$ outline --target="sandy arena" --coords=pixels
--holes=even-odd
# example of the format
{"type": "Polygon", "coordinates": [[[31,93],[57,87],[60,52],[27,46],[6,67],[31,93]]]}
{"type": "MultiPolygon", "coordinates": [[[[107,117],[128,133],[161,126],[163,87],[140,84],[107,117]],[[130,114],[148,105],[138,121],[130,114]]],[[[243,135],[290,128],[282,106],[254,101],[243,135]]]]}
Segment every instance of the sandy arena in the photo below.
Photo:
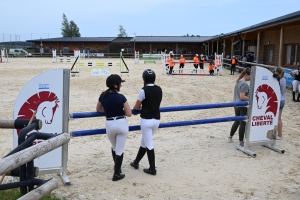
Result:
{"type": "MultiPolygon", "coordinates": [[[[69,145],[68,176],[71,182],[71,186],[65,186],[56,174],[45,175],[40,178],[48,178],[55,177],[59,182],[59,188],[51,193],[57,196],[69,199],[189,199],[300,199],[299,183],[300,179],[299,129],[300,125],[300,103],[292,102],[291,91],[287,90],[286,103],[283,112],[283,140],[278,142],[278,146],[286,150],[285,154],[281,154],[260,146],[249,148],[257,153],[257,157],[253,158],[235,149],[238,139],[238,134],[234,135],[234,143],[227,143],[226,139],[229,133],[232,122],[170,128],[160,129],[154,137],[156,158],[157,176],[152,176],[144,173],[142,168],[148,168],[148,161],[146,156],[142,159],[139,170],[133,169],[129,164],[135,157],[139,147],[141,135],[140,131],[130,132],[126,142],[122,170],[126,177],[122,180],[115,182],[111,180],[113,173],[113,162],[111,154],[110,143],[106,135],[90,136],[71,138],[69,145]]],[[[135,65],[133,59],[124,59],[130,69],[130,76],[122,75],[126,81],[123,85],[120,92],[125,95],[132,108],[143,85],[141,76],[144,69],[152,68],[157,74],[156,84],[162,87],[163,93],[162,106],[170,106],[227,102],[232,102],[234,85],[239,73],[229,77],[229,71],[225,69],[222,76],[172,76],[162,75],[162,64],[145,64],[141,61],[135,65]]],[[[0,63],[1,105],[0,114],[2,119],[12,119],[13,107],[18,94],[24,85],[33,77],[46,70],[57,68],[70,68],[72,64],[60,63],[52,63],[52,58],[10,58],[8,63],[0,63]]],[[[70,92],[70,112],[95,111],[96,104],[100,93],[106,89],[105,83],[106,77],[90,77],[90,70],[94,67],[81,67],[80,77],[71,77],[70,92]]],[[[234,108],[224,108],[211,110],[174,112],[161,114],[161,122],[167,122],[230,116],[234,115],[234,108]]],[[[105,124],[104,118],[90,118],[84,119],[71,120],[69,126],[70,131],[77,130],[104,128],[105,124]]],[[[4,156],[12,150],[12,130],[2,130],[0,140],[0,157],[4,156]]],[[[128,118],[129,125],[139,125],[139,115],[128,118]]],[[[119,67],[110,67],[112,73],[119,73],[119,67]]],[[[119,61],[119,59],[103,59],[99,61],[119,61]]],[[[187,64],[185,68],[192,68],[192,64],[187,64]]],[[[10,178],[6,177],[4,182],[9,182],[10,178]]]]}

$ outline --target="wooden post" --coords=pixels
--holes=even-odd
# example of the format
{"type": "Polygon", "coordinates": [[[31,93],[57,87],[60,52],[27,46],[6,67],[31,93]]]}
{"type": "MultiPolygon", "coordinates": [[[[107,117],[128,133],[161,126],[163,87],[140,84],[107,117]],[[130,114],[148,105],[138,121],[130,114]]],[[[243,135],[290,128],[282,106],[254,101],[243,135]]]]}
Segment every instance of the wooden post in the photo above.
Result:
{"type": "MultiPolygon", "coordinates": [[[[27,126],[30,120],[22,119],[18,119],[14,120],[0,120],[0,128],[7,129],[21,129],[27,126]]],[[[38,120],[38,129],[41,129],[42,125],[42,121],[40,120],[38,120]]]]}
{"type": "Polygon", "coordinates": [[[223,39],[223,56],[226,57],[226,41],[227,40],[223,39]]]}
{"type": "Polygon", "coordinates": [[[58,188],[58,183],[56,179],[52,178],[52,179],[48,181],[42,185],[26,194],[18,199],[19,200],[38,200],[52,192],[54,189],[58,188]]]}
{"type": "Polygon", "coordinates": [[[299,62],[297,58],[298,52],[298,46],[300,45],[295,45],[295,49],[296,47],[295,52],[295,65],[299,65],[296,63],[299,62]]]}
{"type": "Polygon", "coordinates": [[[256,59],[256,63],[259,63],[259,55],[260,51],[259,53],[260,47],[260,32],[258,32],[257,39],[257,46],[256,59]]]}
{"type": "Polygon", "coordinates": [[[70,138],[70,136],[66,133],[64,133],[58,136],[57,136],[45,141],[38,144],[25,149],[14,154],[6,157],[0,160],[0,174],[3,174],[12,170],[30,161],[47,153],[69,142],[70,138]]]}
{"type": "Polygon", "coordinates": [[[280,31],[280,41],[279,52],[279,56],[278,67],[281,67],[282,63],[282,58],[283,44],[283,26],[280,31]]]}

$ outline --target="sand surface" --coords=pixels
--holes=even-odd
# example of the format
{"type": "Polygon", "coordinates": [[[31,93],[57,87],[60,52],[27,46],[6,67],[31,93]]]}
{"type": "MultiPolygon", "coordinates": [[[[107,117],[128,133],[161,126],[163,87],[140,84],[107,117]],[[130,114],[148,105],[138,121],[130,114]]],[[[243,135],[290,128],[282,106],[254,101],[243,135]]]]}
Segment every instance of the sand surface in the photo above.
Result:
{"type": "MultiPolygon", "coordinates": [[[[110,149],[110,143],[106,135],[100,135],[71,138],[69,145],[68,176],[71,182],[71,186],[65,186],[56,174],[45,175],[40,178],[48,178],[55,177],[59,182],[59,188],[51,192],[57,196],[69,199],[300,199],[299,183],[300,179],[300,160],[299,147],[300,119],[299,115],[300,103],[291,102],[291,91],[287,90],[286,104],[283,113],[283,134],[284,140],[278,142],[278,146],[286,150],[285,154],[281,154],[260,146],[250,147],[258,154],[255,159],[235,149],[238,139],[238,134],[234,136],[233,143],[227,143],[226,139],[229,133],[232,122],[159,129],[154,138],[156,158],[157,176],[151,176],[144,173],[142,169],[148,167],[147,156],[142,159],[139,170],[133,169],[129,164],[135,157],[139,146],[141,135],[140,131],[130,132],[126,142],[122,169],[126,176],[123,180],[116,182],[111,181],[113,173],[113,162],[110,149]]],[[[224,70],[224,76],[172,76],[162,75],[162,64],[145,64],[141,61],[135,65],[133,59],[125,59],[130,69],[130,76],[122,75],[126,81],[121,89],[121,93],[125,95],[130,105],[134,105],[139,91],[143,86],[141,75],[144,69],[149,68],[154,69],[157,75],[156,84],[162,86],[163,94],[162,106],[169,106],[228,102],[232,101],[235,81],[239,75],[229,76],[230,71],[224,70]]],[[[52,63],[52,58],[10,58],[8,63],[0,63],[0,101],[1,105],[0,112],[1,119],[12,119],[14,103],[18,94],[24,85],[33,77],[46,70],[57,68],[70,68],[72,64],[60,63],[52,63]]],[[[72,77],[70,88],[70,112],[94,111],[100,93],[106,89],[105,84],[106,77],[90,77],[90,71],[93,67],[81,67],[80,77],[72,77]]],[[[230,116],[234,115],[233,108],[225,108],[196,111],[190,111],[162,113],[161,122],[167,122],[230,116]]],[[[104,118],[89,118],[83,119],[71,120],[69,124],[70,131],[77,130],[104,128],[104,118]]],[[[2,129],[0,140],[0,158],[12,150],[12,130],[2,129]]],[[[133,116],[128,119],[130,126],[139,124],[139,116],[133,116]]],[[[119,67],[109,67],[113,73],[119,73],[119,67]]],[[[117,59],[100,59],[97,61],[120,61],[117,59]]],[[[9,182],[11,178],[5,178],[5,182],[9,182]]],[[[187,68],[192,68],[192,64],[188,64],[187,68]]]]}

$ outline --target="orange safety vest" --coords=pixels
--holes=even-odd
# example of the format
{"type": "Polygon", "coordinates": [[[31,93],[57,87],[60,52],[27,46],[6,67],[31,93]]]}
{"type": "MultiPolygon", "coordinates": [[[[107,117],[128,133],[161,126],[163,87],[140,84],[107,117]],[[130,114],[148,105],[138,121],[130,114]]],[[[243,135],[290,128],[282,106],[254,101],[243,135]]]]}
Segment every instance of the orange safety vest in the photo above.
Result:
{"type": "Polygon", "coordinates": [[[194,64],[199,64],[199,60],[198,57],[195,56],[193,59],[194,60],[194,64]]]}
{"type": "Polygon", "coordinates": [[[234,59],[231,59],[231,64],[236,64],[236,59],[232,58],[234,59]]]}
{"type": "Polygon", "coordinates": [[[170,59],[169,61],[169,65],[170,67],[174,67],[174,59],[170,59]]]}
{"type": "Polygon", "coordinates": [[[185,58],[180,58],[180,62],[179,60],[180,63],[185,63],[186,59],[185,61],[185,58]]]}
{"type": "Polygon", "coordinates": [[[214,65],[209,65],[209,70],[214,70],[214,65]]]}
{"type": "Polygon", "coordinates": [[[220,66],[220,59],[216,59],[215,65],[218,67],[220,66]]]}

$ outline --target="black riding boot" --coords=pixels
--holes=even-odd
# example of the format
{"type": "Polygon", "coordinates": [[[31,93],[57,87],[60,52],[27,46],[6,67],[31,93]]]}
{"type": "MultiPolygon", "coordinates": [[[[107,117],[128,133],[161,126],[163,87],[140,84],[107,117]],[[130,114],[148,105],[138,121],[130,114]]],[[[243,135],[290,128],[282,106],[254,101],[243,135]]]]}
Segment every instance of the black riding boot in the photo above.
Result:
{"type": "Polygon", "coordinates": [[[144,169],[143,171],[148,174],[155,175],[156,175],[155,162],[155,156],[154,149],[151,150],[147,149],[147,154],[150,167],[149,169],[144,169]]]}
{"type": "Polygon", "coordinates": [[[112,180],[113,181],[117,181],[123,179],[125,176],[125,174],[121,174],[120,171],[123,159],[123,154],[120,156],[116,155],[115,157],[115,161],[114,174],[112,180]]]}
{"type": "Polygon", "coordinates": [[[300,93],[299,91],[297,98],[297,102],[300,102],[300,93]]]}
{"type": "MultiPolygon", "coordinates": [[[[116,154],[114,150],[113,152],[113,148],[111,148],[113,160],[115,164],[115,160],[116,154]]],[[[120,169],[120,173],[122,173],[121,168],[120,169]]]]}
{"type": "Polygon", "coordinates": [[[139,167],[139,163],[141,159],[142,159],[146,152],[146,148],[140,147],[135,160],[129,164],[136,169],[140,168],[139,167]]]}
{"type": "Polygon", "coordinates": [[[292,94],[293,98],[293,101],[296,101],[295,97],[295,93],[294,90],[292,94]]]}

